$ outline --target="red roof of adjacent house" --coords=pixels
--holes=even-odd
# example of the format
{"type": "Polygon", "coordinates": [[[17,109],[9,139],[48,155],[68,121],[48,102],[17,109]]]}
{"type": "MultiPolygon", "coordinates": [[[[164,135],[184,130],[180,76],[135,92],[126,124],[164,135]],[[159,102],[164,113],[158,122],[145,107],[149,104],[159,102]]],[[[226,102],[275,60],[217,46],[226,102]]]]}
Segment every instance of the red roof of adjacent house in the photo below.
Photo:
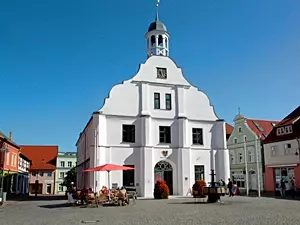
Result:
{"type": "Polygon", "coordinates": [[[55,163],[56,165],[56,160],[58,153],[58,146],[21,146],[21,150],[22,154],[23,154],[32,161],[32,166],[29,168],[32,170],[55,170],[56,168],[55,163]]]}
{"type": "Polygon", "coordinates": [[[255,132],[257,136],[261,138],[263,140],[267,137],[272,130],[273,128],[279,121],[268,120],[250,119],[246,119],[247,124],[253,132],[255,132]]]}
{"type": "Polygon", "coordinates": [[[300,106],[298,106],[298,107],[281,121],[280,121],[264,141],[264,143],[278,142],[281,141],[289,140],[297,138],[300,138],[300,106]],[[292,131],[293,132],[282,135],[277,135],[277,129],[280,128],[285,127],[287,126],[292,126],[292,131]]]}
{"type": "Polygon", "coordinates": [[[226,124],[226,135],[230,135],[233,131],[234,127],[227,123],[226,124]]]}

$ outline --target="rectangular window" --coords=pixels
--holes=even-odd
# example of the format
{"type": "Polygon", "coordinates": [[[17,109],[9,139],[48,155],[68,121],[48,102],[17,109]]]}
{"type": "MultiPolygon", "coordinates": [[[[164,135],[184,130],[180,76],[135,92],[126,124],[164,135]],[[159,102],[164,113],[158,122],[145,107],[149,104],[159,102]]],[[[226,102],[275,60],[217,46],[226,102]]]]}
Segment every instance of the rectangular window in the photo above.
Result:
{"type": "Polygon", "coordinates": [[[172,106],[171,105],[171,94],[167,94],[165,95],[166,99],[166,110],[171,110],[172,106]]]}
{"type": "Polygon", "coordinates": [[[249,157],[248,161],[250,162],[254,162],[255,160],[254,156],[254,152],[252,150],[248,152],[249,157]]]}
{"type": "MultiPolygon", "coordinates": [[[[125,170],[127,171],[123,171],[123,186],[127,187],[131,187],[135,186],[135,179],[134,174],[135,174],[134,170],[125,170]]],[[[136,166],[132,165],[123,165],[125,166],[134,168],[136,166]]]]}
{"type": "Polygon", "coordinates": [[[60,193],[61,192],[63,191],[63,186],[61,185],[60,184],[58,188],[60,193]]]}
{"type": "Polygon", "coordinates": [[[205,180],[204,171],[204,165],[195,165],[194,168],[195,178],[195,182],[199,180],[205,180]]]}
{"type": "Polygon", "coordinates": [[[43,172],[39,172],[39,176],[43,177],[44,175],[44,173],[43,172]]]}
{"type": "Polygon", "coordinates": [[[167,126],[160,126],[159,129],[159,142],[162,143],[171,143],[171,127],[167,126]]]}
{"type": "Polygon", "coordinates": [[[60,172],[60,178],[64,178],[64,174],[65,176],[64,172],[60,172]]]}
{"type": "Polygon", "coordinates": [[[10,153],[8,152],[6,156],[6,164],[9,165],[10,153]]]}
{"type": "Polygon", "coordinates": [[[47,194],[51,194],[51,184],[47,184],[46,188],[47,194]]]}
{"type": "Polygon", "coordinates": [[[32,176],[36,176],[36,172],[34,170],[31,174],[32,176]]]}
{"type": "Polygon", "coordinates": [[[203,129],[201,128],[192,128],[192,132],[193,144],[199,145],[203,145],[203,129]]]}
{"type": "Polygon", "coordinates": [[[239,153],[239,162],[242,163],[244,161],[243,156],[243,154],[241,153],[239,153]]]}
{"type": "Polygon", "coordinates": [[[51,171],[50,173],[49,171],[47,174],[48,177],[51,177],[52,175],[51,171]]]}
{"type": "Polygon", "coordinates": [[[72,167],[72,162],[70,161],[68,161],[68,167],[72,167]]]}
{"type": "Polygon", "coordinates": [[[61,166],[61,167],[65,167],[65,162],[63,161],[60,162],[61,166]]]}
{"type": "Polygon", "coordinates": [[[154,109],[160,109],[160,93],[154,93],[154,109]]]}
{"type": "Polygon", "coordinates": [[[123,125],[122,130],[123,128],[123,142],[127,142],[134,143],[135,141],[135,125],[123,125]]]}

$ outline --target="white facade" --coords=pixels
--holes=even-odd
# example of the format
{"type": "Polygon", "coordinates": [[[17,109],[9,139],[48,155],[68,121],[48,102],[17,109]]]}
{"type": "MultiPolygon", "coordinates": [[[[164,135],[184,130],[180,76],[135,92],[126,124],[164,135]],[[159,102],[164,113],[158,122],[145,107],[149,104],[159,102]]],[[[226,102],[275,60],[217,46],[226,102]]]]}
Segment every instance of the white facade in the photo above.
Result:
{"type": "Polygon", "coordinates": [[[68,174],[66,173],[72,169],[72,168],[76,166],[77,158],[77,154],[74,152],[59,152],[57,157],[56,170],[55,182],[56,188],[55,187],[56,194],[65,194],[65,191],[68,189],[66,188],[68,187],[60,185],[63,183],[64,179],[64,177],[68,174]]]}
{"type": "Polygon", "coordinates": [[[299,144],[296,138],[291,140],[289,140],[276,142],[264,144],[264,149],[265,165],[268,167],[274,167],[293,166],[297,166],[297,163],[298,165],[300,160],[299,151],[299,144]]]}
{"type": "Polygon", "coordinates": [[[18,166],[18,170],[19,172],[28,174],[28,170],[30,166],[30,162],[27,160],[21,157],[18,157],[19,161],[18,166]]]}
{"type": "MultiPolygon", "coordinates": [[[[153,197],[155,178],[158,173],[154,171],[157,163],[164,162],[169,164],[169,173],[160,170],[160,175],[167,179],[172,195],[185,195],[195,182],[195,166],[204,166],[203,176],[207,183],[211,181],[210,175],[212,167],[216,169],[216,180],[223,179],[227,180],[230,176],[229,155],[226,143],[225,121],[219,120],[214,111],[207,96],[189,83],[185,78],[181,70],[172,59],[159,52],[156,56],[154,52],[139,69],[134,77],[117,85],[112,88],[101,109],[95,113],[84,130],[81,134],[77,143],[78,159],[78,166],[89,159],[88,167],[93,167],[109,163],[121,165],[134,165],[134,184],[140,196],[153,197]],[[124,125],[132,125],[134,138],[128,142],[124,140],[124,125]],[[193,144],[193,136],[199,141],[193,144]],[[158,93],[160,98],[158,108],[158,93]],[[193,135],[193,130],[199,132],[193,135]],[[167,135],[170,128],[170,137],[167,135]]],[[[89,186],[99,191],[103,185],[108,186],[107,172],[97,172],[96,174],[90,173],[84,178],[83,173],[78,173],[78,187],[89,186]]],[[[111,183],[123,187],[123,172],[113,171],[110,176],[111,183]]],[[[166,31],[156,31],[161,33],[166,35],[166,31]]]]}
{"type": "Polygon", "coordinates": [[[230,165],[231,177],[234,183],[235,183],[239,186],[242,191],[246,190],[248,184],[249,190],[257,190],[259,185],[261,191],[264,190],[264,178],[262,156],[262,145],[260,137],[251,129],[247,123],[247,119],[242,115],[237,115],[234,119],[235,124],[234,129],[229,138],[227,144],[229,150],[230,158],[230,165]],[[248,176],[246,176],[246,165],[247,167],[248,176]],[[260,185],[257,183],[260,182],[260,185]]]}

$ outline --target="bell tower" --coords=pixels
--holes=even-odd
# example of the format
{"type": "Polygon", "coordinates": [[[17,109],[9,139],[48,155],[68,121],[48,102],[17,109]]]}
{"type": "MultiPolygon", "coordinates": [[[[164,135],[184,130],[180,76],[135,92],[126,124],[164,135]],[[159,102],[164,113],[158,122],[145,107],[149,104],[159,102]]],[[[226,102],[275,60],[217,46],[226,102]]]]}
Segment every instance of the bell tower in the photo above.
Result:
{"type": "Polygon", "coordinates": [[[168,56],[169,56],[169,38],[170,36],[165,25],[160,21],[159,20],[158,12],[159,10],[159,0],[157,0],[156,9],[156,16],[155,21],[151,23],[145,36],[147,40],[147,56],[148,58],[153,55],[168,56]]]}

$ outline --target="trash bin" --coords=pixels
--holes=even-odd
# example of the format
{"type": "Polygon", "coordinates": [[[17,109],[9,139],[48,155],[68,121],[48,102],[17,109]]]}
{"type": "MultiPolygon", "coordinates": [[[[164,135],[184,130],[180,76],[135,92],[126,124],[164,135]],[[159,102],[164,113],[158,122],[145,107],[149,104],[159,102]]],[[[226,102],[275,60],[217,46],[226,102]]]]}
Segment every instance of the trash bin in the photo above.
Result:
{"type": "Polygon", "coordinates": [[[6,202],[7,192],[3,192],[3,202],[6,202]]]}

